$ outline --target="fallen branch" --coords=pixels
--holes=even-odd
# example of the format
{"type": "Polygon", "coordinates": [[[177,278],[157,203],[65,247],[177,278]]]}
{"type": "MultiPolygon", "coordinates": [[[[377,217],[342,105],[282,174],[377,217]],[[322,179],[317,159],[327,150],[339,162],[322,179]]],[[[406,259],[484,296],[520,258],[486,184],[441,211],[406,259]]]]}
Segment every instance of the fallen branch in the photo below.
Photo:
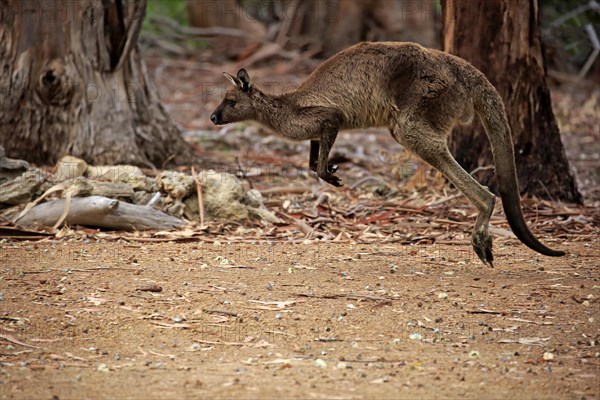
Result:
{"type": "MultiPolygon", "coordinates": [[[[176,228],[186,223],[182,220],[150,207],[131,204],[99,196],[91,196],[80,198],[73,198],[64,221],[66,224],[98,227],[119,230],[139,230],[158,229],[163,230],[176,228]]],[[[52,226],[58,221],[65,209],[66,199],[60,199],[35,206],[24,216],[17,221],[20,226],[31,226],[35,225],[46,226],[52,226]]]]}

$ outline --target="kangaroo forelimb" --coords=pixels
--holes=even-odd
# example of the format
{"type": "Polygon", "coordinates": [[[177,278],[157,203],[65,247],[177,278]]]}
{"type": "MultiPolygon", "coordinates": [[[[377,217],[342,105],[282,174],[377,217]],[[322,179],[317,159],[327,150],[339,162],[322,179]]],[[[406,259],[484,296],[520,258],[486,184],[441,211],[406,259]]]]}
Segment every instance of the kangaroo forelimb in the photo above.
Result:
{"type": "Polygon", "coordinates": [[[320,178],[336,187],[342,186],[341,181],[334,173],[337,169],[336,165],[330,166],[328,160],[330,151],[336,139],[338,133],[336,129],[331,129],[323,132],[320,142],[317,143],[318,151],[317,173],[320,178]]]}
{"type": "MultiPolygon", "coordinates": [[[[310,144],[309,167],[312,171],[317,172],[318,161],[319,149],[319,140],[310,140],[310,144]]],[[[339,166],[329,161],[328,162],[328,169],[327,167],[329,173],[334,174],[339,168],[339,166]]]]}

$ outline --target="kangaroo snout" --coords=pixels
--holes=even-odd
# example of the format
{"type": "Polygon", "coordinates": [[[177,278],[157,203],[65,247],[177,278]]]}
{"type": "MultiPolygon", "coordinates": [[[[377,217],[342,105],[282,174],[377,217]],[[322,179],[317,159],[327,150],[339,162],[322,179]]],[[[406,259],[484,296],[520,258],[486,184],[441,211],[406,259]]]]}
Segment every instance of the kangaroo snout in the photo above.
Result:
{"type": "Polygon", "coordinates": [[[220,118],[214,113],[210,115],[210,119],[212,123],[216,125],[220,125],[221,123],[220,118]]]}

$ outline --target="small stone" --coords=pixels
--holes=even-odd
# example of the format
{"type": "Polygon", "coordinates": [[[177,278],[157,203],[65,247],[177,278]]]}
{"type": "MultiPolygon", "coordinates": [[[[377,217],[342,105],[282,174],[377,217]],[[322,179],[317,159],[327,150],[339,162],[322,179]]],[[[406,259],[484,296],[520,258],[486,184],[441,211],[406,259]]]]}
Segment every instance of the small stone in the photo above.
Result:
{"type": "Polygon", "coordinates": [[[327,363],[323,360],[319,358],[315,360],[315,365],[319,368],[325,368],[327,367],[327,363]]]}
{"type": "Polygon", "coordinates": [[[543,359],[547,361],[552,360],[556,357],[555,356],[552,352],[545,352],[543,355],[543,359]]]}
{"type": "Polygon", "coordinates": [[[469,352],[469,357],[472,358],[478,358],[480,357],[480,353],[478,351],[474,350],[473,350],[469,352]]]}
{"type": "Polygon", "coordinates": [[[106,364],[102,363],[98,365],[97,370],[97,371],[106,373],[110,371],[108,366],[106,364]]]}

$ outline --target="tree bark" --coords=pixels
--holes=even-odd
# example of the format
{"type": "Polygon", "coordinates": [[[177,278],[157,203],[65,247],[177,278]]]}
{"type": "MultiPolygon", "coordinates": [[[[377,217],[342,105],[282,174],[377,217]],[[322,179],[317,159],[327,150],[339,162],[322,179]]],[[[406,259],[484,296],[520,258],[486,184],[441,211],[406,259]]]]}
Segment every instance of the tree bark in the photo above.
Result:
{"type": "Polygon", "coordinates": [[[395,0],[285,0],[282,2],[284,9],[282,19],[292,19],[288,32],[289,40],[288,47],[313,50],[321,56],[328,57],[362,40],[383,41],[401,40],[406,41],[415,41],[428,47],[437,45],[434,34],[435,18],[435,9],[434,2],[429,0],[415,0],[411,1],[395,0]]]}
{"type": "MultiPolygon", "coordinates": [[[[541,43],[537,0],[442,0],[443,46],[444,51],[457,55],[467,60],[484,73],[496,88],[503,99],[512,133],[521,192],[553,200],[563,200],[576,203],[583,203],[574,175],[570,169],[552,109],[550,95],[546,82],[546,70],[541,43]]],[[[450,148],[459,163],[468,171],[480,170],[473,176],[496,192],[496,184],[493,168],[484,168],[493,165],[491,150],[481,123],[477,121],[471,126],[455,128],[450,139],[450,148]]]]}
{"type": "Polygon", "coordinates": [[[191,160],[191,151],[158,99],[156,90],[149,80],[136,43],[145,12],[146,1],[108,0],[0,0],[0,145],[4,146],[8,155],[41,164],[52,164],[66,154],[74,155],[94,164],[128,164],[161,166],[166,159],[185,164],[191,160]]]}

